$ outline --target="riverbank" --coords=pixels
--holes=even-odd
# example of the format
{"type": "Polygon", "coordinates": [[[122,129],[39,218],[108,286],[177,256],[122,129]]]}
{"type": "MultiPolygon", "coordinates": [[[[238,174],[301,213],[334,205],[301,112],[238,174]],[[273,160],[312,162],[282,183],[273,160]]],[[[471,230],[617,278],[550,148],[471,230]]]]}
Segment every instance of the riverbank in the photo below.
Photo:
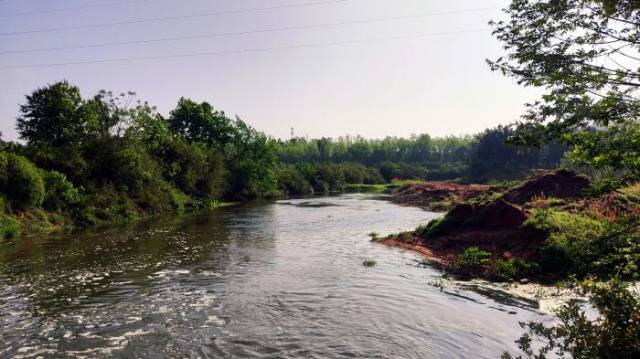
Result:
{"type": "Polygon", "coordinates": [[[429,209],[435,208],[450,209],[443,217],[420,226],[413,231],[372,239],[384,245],[403,248],[418,252],[437,267],[462,279],[482,278],[487,280],[508,282],[521,280],[552,283],[569,278],[606,277],[626,270],[631,277],[640,257],[633,249],[638,237],[634,219],[640,212],[640,185],[634,185],[599,194],[592,193],[589,180],[570,171],[559,171],[540,173],[513,187],[504,189],[488,186],[437,182],[406,185],[392,192],[394,202],[429,209]]]}
{"type": "Polygon", "coordinates": [[[458,204],[470,201],[481,201],[496,195],[502,192],[501,186],[494,186],[475,184],[460,184],[455,182],[439,181],[417,182],[413,182],[405,183],[393,189],[389,192],[393,195],[393,201],[398,204],[418,207],[433,211],[448,211],[454,208],[458,204]]]}
{"type": "Polygon", "coordinates": [[[4,241],[10,241],[25,237],[69,232],[80,229],[98,228],[108,226],[113,226],[171,214],[176,215],[184,213],[195,213],[201,211],[206,211],[238,205],[242,202],[200,201],[191,201],[185,206],[179,208],[161,212],[148,212],[138,208],[118,215],[106,217],[94,217],[90,223],[84,222],[78,222],[78,217],[72,213],[48,211],[41,209],[34,209],[24,210],[14,214],[0,214],[0,243],[4,241]]]}

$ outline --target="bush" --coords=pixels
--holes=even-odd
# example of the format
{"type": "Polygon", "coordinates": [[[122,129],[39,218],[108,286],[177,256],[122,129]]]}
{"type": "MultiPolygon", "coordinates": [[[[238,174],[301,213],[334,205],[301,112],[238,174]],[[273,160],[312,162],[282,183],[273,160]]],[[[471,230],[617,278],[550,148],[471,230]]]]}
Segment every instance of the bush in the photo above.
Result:
{"type": "Polygon", "coordinates": [[[311,185],[296,168],[287,166],[288,167],[280,168],[277,172],[278,187],[280,191],[289,196],[312,195],[314,191],[311,185]]]}
{"type": "Polygon", "coordinates": [[[546,240],[539,253],[538,262],[542,270],[547,273],[552,273],[558,276],[573,275],[582,278],[590,275],[607,278],[615,274],[619,274],[630,278],[637,278],[640,265],[640,236],[638,236],[638,218],[634,216],[625,218],[620,218],[613,222],[605,219],[597,220],[582,214],[577,214],[549,209],[535,209],[530,217],[524,224],[524,229],[536,236],[544,236],[546,240]]]}
{"type": "Polygon", "coordinates": [[[411,165],[406,163],[398,162],[390,162],[382,162],[380,166],[380,172],[384,179],[389,182],[394,179],[423,179],[427,177],[427,171],[425,167],[416,165],[411,165]]]}
{"type": "Polygon", "coordinates": [[[5,239],[10,239],[15,238],[19,236],[21,231],[21,225],[19,221],[15,217],[3,214],[0,214],[0,238],[5,239]]]}
{"type": "Polygon", "coordinates": [[[384,183],[386,182],[384,177],[383,177],[378,169],[373,167],[369,167],[368,166],[366,175],[364,179],[364,184],[379,184],[384,183]]]}
{"type": "Polygon", "coordinates": [[[161,173],[158,169],[157,163],[151,158],[143,147],[136,143],[132,143],[120,138],[109,138],[94,141],[91,145],[90,149],[87,153],[88,161],[92,163],[91,174],[91,179],[99,188],[111,184],[123,191],[126,189],[133,196],[139,196],[150,184],[152,180],[161,178],[161,173]]]}
{"type": "Polygon", "coordinates": [[[0,192],[2,192],[6,191],[7,184],[8,178],[8,154],[5,152],[0,152],[0,192]]]}
{"type": "Polygon", "coordinates": [[[491,263],[491,267],[489,269],[489,277],[494,280],[501,281],[511,281],[525,277],[532,274],[534,266],[531,264],[520,258],[511,258],[507,259],[499,259],[491,263]]]}
{"type": "Polygon", "coordinates": [[[189,200],[189,197],[183,193],[176,189],[170,187],[169,192],[171,201],[170,203],[175,212],[180,213],[184,212],[186,205],[189,200]]]}
{"type": "Polygon", "coordinates": [[[448,215],[442,218],[431,220],[428,224],[419,226],[415,231],[418,236],[424,239],[434,238],[445,234],[454,228],[460,225],[459,221],[454,219],[448,215]]]}
{"type": "MultiPolygon", "coordinates": [[[[589,316],[577,301],[571,301],[557,311],[558,323],[548,327],[541,323],[532,322],[520,324],[527,332],[516,342],[527,358],[565,357],[576,358],[640,358],[640,304],[635,296],[619,280],[614,280],[604,285],[590,285],[585,288],[587,293],[591,294],[590,302],[596,310],[595,318],[591,314],[595,311],[589,311],[589,316]]],[[[511,355],[505,352],[502,356],[503,359],[513,359],[511,355]]]]}
{"type": "Polygon", "coordinates": [[[467,247],[463,253],[458,255],[455,260],[453,267],[456,271],[462,274],[469,274],[480,271],[488,262],[492,254],[490,252],[484,251],[480,249],[477,246],[467,247]]]}
{"type": "Polygon", "coordinates": [[[53,211],[59,211],[65,208],[71,208],[80,203],[81,197],[78,189],[74,187],[72,183],[68,181],[65,175],[56,171],[42,171],[42,175],[45,183],[45,194],[43,204],[43,208],[53,211]]]}
{"type": "Polygon", "coordinates": [[[6,189],[7,197],[16,208],[23,209],[41,206],[45,195],[45,187],[44,182],[37,167],[24,157],[13,154],[9,154],[7,158],[7,184],[6,189]]]}

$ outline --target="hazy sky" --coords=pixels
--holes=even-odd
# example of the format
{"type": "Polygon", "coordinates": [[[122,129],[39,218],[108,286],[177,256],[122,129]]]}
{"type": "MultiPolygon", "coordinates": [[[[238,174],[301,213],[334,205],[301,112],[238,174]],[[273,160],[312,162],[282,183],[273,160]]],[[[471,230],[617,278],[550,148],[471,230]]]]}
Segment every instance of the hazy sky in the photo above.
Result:
{"type": "Polygon", "coordinates": [[[308,0],[0,0],[0,127],[5,139],[16,139],[15,119],[26,94],[46,84],[65,79],[79,86],[86,98],[102,88],[119,92],[131,90],[167,114],[181,96],[208,101],[228,114],[238,115],[256,128],[276,137],[288,138],[291,126],[297,135],[319,136],[361,135],[366,137],[405,136],[415,133],[428,133],[435,136],[478,132],[487,127],[513,122],[522,113],[523,103],[534,99],[534,91],[519,87],[511,80],[489,70],[484,60],[501,55],[500,44],[491,37],[487,20],[501,16],[498,8],[508,4],[506,0],[364,0],[327,1],[308,0]],[[214,55],[24,68],[8,67],[127,58],[153,57],[218,52],[214,55]],[[58,31],[32,31],[204,13],[217,15],[58,31]],[[240,34],[104,47],[85,47],[96,44],[229,33],[240,34]],[[82,45],[86,48],[24,53],[5,53],[10,51],[82,45]],[[342,24],[301,29],[306,25],[342,24]],[[290,28],[283,31],[261,31],[276,28],[290,28]],[[394,18],[400,19],[385,21],[367,21],[394,18]]]}

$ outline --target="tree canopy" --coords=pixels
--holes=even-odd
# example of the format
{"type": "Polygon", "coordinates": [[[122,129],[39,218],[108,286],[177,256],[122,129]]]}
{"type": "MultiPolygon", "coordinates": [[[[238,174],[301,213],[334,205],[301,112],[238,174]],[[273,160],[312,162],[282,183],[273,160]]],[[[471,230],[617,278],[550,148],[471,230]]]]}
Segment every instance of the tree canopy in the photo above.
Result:
{"type": "Polygon", "coordinates": [[[545,89],[545,93],[539,101],[529,104],[512,142],[517,144],[538,145],[546,141],[557,140],[573,147],[572,157],[575,161],[619,174],[627,178],[637,177],[640,173],[640,143],[637,137],[640,115],[640,99],[637,94],[640,87],[640,3],[636,0],[513,0],[504,11],[509,20],[491,21],[494,35],[503,45],[507,55],[488,61],[492,69],[514,78],[521,84],[545,89]]]}

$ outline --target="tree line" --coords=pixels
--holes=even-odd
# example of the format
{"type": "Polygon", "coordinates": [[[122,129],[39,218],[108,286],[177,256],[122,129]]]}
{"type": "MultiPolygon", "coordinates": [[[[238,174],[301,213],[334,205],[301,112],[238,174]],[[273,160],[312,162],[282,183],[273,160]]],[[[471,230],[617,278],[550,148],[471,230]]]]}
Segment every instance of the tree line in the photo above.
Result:
{"type": "Polygon", "coordinates": [[[390,182],[394,179],[449,180],[455,179],[471,182],[484,182],[522,178],[532,169],[547,168],[554,168],[560,165],[567,147],[554,142],[536,147],[519,147],[505,143],[515,132],[511,127],[499,126],[487,130],[475,136],[453,136],[434,138],[425,134],[412,136],[408,138],[389,137],[382,139],[367,139],[360,137],[323,138],[310,140],[300,137],[277,142],[278,164],[282,170],[279,177],[282,189],[289,192],[334,190],[339,191],[346,184],[366,184],[390,182]]]}
{"type": "Polygon", "coordinates": [[[147,103],[136,100],[134,93],[115,94],[103,90],[89,99],[82,98],[78,88],[66,82],[60,82],[39,89],[28,95],[17,120],[17,130],[24,143],[3,143],[0,155],[0,190],[5,223],[8,214],[32,208],[68,213],[75,223],[91,224],[129,218],[142,212],[155,213],[173,210],[180,211],[188,207],[206,207],[215,205],[219,200],[242,200],[276,195],[276,147],[274,141],[238,118],[232,119],[206,102],[198,103],[182,97],[166,119],[147,103]]]}
{"type": "Polygon", "coordinates": [[[75,223],[92,224],[130,218],[143,213],[156,213],[214,206],[220,202],[343,191],[350,184],[372,184],[387,183],[395,179],[464,179],[470,181],[486,181],[520,176],[531,168],[554,167],[559,164],[564,148],[547,144],[539,149],[523,149],[504,143],[513,131],[506,127],[490,129],[476,136],[433,138],[425,134],[404,138],[366,139],[358,137],[276,140],[253,128],[237,117],[231,118],[208,103],[182,98],[166,117],[148,103],[138,100],[134,92],[116,94],[103,90],[89,98],[83,98],[79,88],[63,81],[35,90],[20,107],[16,128],[23,142],[2,142],[0,152],[0,197],[4,224],[17,212],[32,209],[63,213],[75,223]]]}

